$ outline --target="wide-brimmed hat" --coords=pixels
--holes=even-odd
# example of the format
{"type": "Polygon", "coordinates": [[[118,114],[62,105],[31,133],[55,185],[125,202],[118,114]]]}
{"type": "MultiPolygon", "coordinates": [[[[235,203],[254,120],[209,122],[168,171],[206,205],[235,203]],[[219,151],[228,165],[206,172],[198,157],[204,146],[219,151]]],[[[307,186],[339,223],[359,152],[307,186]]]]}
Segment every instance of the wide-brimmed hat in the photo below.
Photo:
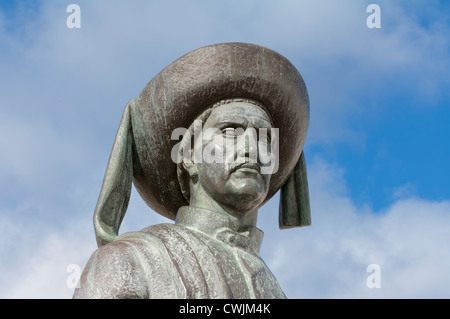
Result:
{"type": "Polygon", "coordinates": [[[152,79],[138,96],[126,106],[113,147],[94,216],[94,221],[98,244],[102,245],[111,241],[116,237],[127,208],[133,182],[138,192],[145,202],[156,212],[174,221],[179,208],[188,204],[181,191],[177,176],[177,165],[172,161],[171,154],[173,146],[180,141],[172,139],[172,132],[177,128],[188,128],[199,115],[215,103],[225,99],[236,98],[250,99],[261,103],[272,120],[274,128],[279,128],[279,162],[278,171],[271,176],[269,191],[265,201],[269,200],[284,185],[284,193],[291,194],[280,201],[280,210],[299,210],[298,205],[303,206],[302,221],[298,221],[291,225],[285,220],[285,216],[280,218],[280,227],[299,226],[309,224],[309,205],[305,165],[302,151],[309,123],[309,101],[306,86],[299,72],[285,57],[274,51],[261,46],[243,43],[223,43],[200,48],[183,56],[169,65],[152,79]],[[299,172],[297,177],[292,176],[295,171],[299,172]]]}

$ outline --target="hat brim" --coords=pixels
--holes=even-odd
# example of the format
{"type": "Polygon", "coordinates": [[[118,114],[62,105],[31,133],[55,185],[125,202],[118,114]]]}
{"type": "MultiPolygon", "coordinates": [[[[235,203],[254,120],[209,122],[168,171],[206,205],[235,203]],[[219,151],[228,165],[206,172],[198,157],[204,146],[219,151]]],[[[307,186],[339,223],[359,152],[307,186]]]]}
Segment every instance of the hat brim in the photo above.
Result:
{"type": "Polygon", "coordinates": [[[305,83],[297,70],[286,58],[274,51],[261,46],[243,43],[223,43],[200,48],[185,55],[172,63],[152,79],[134,101],[132,124],[135,148],[134,161],[134,183],[143,200],[156,212],[174,221],[178,208],[188,204],[182,194],[177,177],[177,165],[171,159],[172,148],[180,141],[171,139],[172,131],[177,128],[188,128],[203,111],[220,100],[232,98],[246,98],[258,101],[264,105],[272,120],[275,128],[279,128],[279,169],[272,177],[269,191],[265,202],[271,198],[283,185],[291,173],[299,158],[303,148],[309,123],[309,100],[305,83]]]}

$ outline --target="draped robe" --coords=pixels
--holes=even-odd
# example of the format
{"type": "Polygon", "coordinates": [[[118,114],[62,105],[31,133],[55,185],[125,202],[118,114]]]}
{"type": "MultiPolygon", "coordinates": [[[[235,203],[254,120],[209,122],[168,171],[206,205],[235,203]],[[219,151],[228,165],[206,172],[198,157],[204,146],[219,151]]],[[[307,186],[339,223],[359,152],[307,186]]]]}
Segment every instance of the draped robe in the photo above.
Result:
{"type": "Polygon", "coordinates": [[[80,286],[75,290],[74,298],[193,298],[222,298],[286,298],[275,278],[259,255],[259,250],[263,236],[263,232],[254,226],[241,226],[237,219],[225,214],[192,207],[180,207],[175,224],[161,224],[148,227],[140,231],[122,234],[117,240],[96,250],[91,257],[80,279],[80,286]]]}

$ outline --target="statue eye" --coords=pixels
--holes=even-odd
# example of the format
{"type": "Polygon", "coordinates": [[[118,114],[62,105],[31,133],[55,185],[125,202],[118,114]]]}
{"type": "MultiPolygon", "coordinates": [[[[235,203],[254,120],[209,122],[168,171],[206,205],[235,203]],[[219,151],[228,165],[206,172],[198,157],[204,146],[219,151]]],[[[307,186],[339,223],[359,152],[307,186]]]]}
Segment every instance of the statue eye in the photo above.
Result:
{"type": "Polygon", "coordinates": [[[222,134],[227,137],[237,137],[239,134],[238,129],[237,129],[233,127],[227,127],[223,129],[222,130],[222,134]]]}

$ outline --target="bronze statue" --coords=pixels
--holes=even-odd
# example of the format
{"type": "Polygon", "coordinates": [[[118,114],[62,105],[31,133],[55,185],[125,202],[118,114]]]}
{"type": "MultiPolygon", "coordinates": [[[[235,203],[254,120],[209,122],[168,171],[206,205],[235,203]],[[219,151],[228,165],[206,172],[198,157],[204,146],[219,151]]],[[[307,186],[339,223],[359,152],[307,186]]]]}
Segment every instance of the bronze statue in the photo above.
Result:
{"type": "Polygon", "coordinates": [[[296,68],[285,58],[272,50],[256,45],[241,43],[224,43],[204,47],[189,53],[172,63],[149,82],[141,94],[127,105],[115,140],[94,215],[94,225],[99,248],[92,255],[81,277],[79,286],[74,293],[74,298],[286,298],[277,281],[258,254],[263,234],[256,226],[258,209],[281,188],[279,218],[280,228],[310,225],[310,213],[305,161],[302,151],[309,122],[309,102],[306,87],[296,68]],[[140,231],[118,234],[129,200],[132,182],[145,202],[156,212],[176,222],[146,227],[140,231]]]}

